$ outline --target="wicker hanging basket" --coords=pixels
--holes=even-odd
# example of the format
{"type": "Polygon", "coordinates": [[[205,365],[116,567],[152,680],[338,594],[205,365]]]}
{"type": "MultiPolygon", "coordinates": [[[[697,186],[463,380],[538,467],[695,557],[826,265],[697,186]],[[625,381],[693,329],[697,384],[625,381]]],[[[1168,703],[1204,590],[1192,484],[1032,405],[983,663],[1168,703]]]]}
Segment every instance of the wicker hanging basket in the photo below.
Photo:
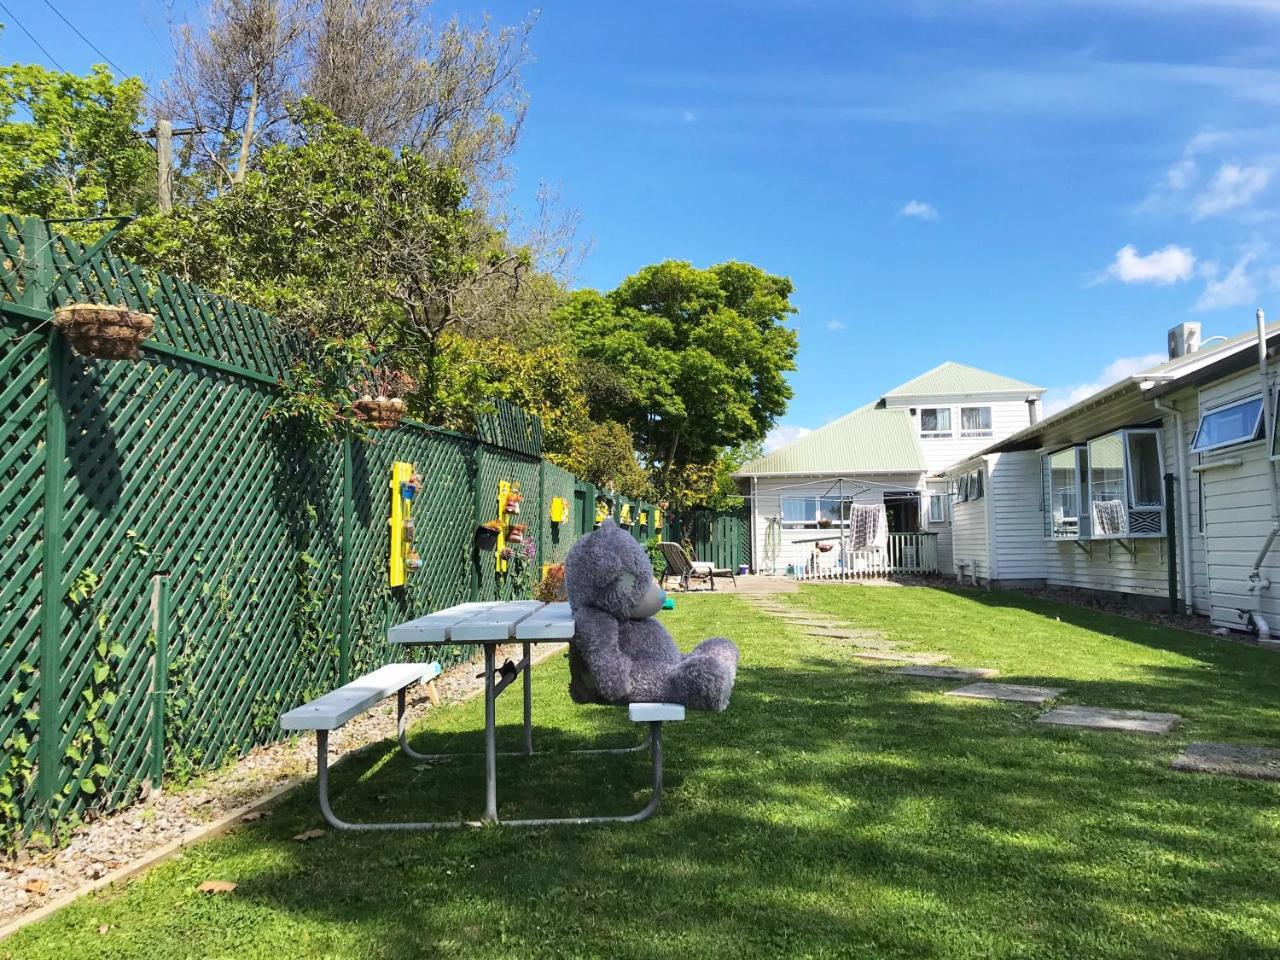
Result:
{"type": "Polygon", "coordinates": [[[81,356],[100,359],[138,360],[138,346],[153,333],[155,319],[148,314],[131,310],[123,306],[78,303],[64,306],[55,311],[54,324],[64,334],[75,353],[81,356]]]}
{"type": "Polygon", "coordinates": [[[353,403],[353,410],[357,418],[374,429],[392,429],[400,424],[404,412],[404,399],[373,398],[365,397],[353,403]]]}

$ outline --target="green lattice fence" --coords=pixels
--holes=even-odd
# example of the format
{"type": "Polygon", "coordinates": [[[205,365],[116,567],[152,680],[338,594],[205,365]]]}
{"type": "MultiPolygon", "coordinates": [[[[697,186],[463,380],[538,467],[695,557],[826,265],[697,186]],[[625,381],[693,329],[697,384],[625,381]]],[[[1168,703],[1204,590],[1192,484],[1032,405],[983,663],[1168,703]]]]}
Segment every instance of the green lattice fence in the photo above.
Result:
{"type": "MultiPolygon", "coordinates": [[[[50,234],[44,223],[0,215],[0,408],[5,414],[0,443],[0,718],[0,842],[90,808],[105,810],[129,803],[150,784],[218,764],[276,736],[281,711],[391,659],[423,654],[388,647],[387,626],[467,599],[510,598],[525,589],[496,574],[493,553],[474,554],[475,525],[497,516],[498,483],[518,481],[538,551],[530,567],[562,560],[573,542],[593,526],[597,489],[541,458],[541,423],[502,401],[477,417],[477,437],[465,436],[408,422],[373,439],[315,448],[263,421],[294,354],[268,316],[170,277],[151,277],[117,257],[50,234]],[[52,309],[69,302],[111,302],[151,312],[158,323],[137,364],[74,357],[49,322],[52,309]],[[411,461],[425,481],[414,504],[415,546],[425,562],[402,589],[388,587],[392,463],[411,461]],[[570,500],[571,517],[552,525],[548,505],[558,495],[570,500]]],[[[614,517],[629,503],[639,541],[653,533],[654,505],[612,496],[614,517]]],[[[455,648],[430,654],[455,663],[471,651],[455,648]]]]}

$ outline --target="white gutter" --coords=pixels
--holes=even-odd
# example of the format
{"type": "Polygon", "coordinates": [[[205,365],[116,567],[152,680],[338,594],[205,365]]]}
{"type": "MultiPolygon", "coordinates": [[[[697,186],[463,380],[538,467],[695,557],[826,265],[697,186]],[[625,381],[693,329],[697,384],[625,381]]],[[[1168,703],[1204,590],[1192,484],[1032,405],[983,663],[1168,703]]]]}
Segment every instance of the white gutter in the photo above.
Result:
{"type": "Polygon", "coordinates": [[[1183,609],[1188,614],[1194,611],[1190,540],[1190,506],[1189,483],[1185,450],[1185,438],[1183,414],[1178,408],[1157,400],[1153,404],[1156,410],[1173,417],[1176,441],[1176,465],[1179,489],[1178,528],[1180,577],[1183,609]]]}
{"type": "Polygon", "coordinates": [[[1267,462],[1269,467],[1269,486],[1272,526],[1255,561],[1248,577],[1248,591],[1256,596],[1256,611],[1253,616],[1259,642],[1270,645],[1271,639],[1270,628],[1262,613],[1263,594],[1270,588],[1271,582],[1262,575],[1262,565],[1280,533],[1280,500],[1277,495],[1277,465],[1270,455],[1274,447],[1275,422],[1271,415],[1273,406],[1270,388],[1267,355],[1267,342],[1263,310],[1259,309],[1256,314],[1258,333],[1259,372],[1262,398],[1265,405],[1263,415],[1267,462]]]}

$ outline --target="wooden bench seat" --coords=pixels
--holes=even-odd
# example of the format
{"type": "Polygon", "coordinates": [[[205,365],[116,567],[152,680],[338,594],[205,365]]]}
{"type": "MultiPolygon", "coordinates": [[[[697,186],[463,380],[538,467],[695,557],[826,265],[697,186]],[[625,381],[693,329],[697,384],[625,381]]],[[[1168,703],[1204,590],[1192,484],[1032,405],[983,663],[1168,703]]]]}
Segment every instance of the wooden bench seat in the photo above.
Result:
{"type": "Polygon", "coordinates": [[[298,730],[327,731],[338,729],[355,716],[366,711],[380,702],[418,682],[429,682],[443,673],[439,662],[425,663],[400,663],[386,665],[335,690],[283,714],[280,719],[281,730],[298,730]]]}

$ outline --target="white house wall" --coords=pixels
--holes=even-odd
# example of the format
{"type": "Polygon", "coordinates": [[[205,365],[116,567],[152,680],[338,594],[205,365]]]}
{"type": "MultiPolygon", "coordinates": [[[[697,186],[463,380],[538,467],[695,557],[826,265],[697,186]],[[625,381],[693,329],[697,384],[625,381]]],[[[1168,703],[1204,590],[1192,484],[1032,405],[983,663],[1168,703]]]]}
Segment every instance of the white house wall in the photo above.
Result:
{"type": "Polygon", "coordinates": [[[991,568],[989,544],[988,496],[981,499],[964,502],[957,501],[953,503],[952,540],[953,567],[957,575],[962,577],[967,582],[976,577],[982,580],[990,580],[991,568]]]}
{"type": "MultiPolygon", "coordinates": [[[[938,569],[940,573],[947,574],[953,572],[953,537],[951,521],[933,522],[929,520],[929,505],[927,499],[922,504],[922,515],[928,532],[937,534],[938,569]]],[[[950,507],[949,482],[941,481],[930,481],[927,485],[929,498],[936,496],[946,499],[950,507]]]]}
{"type": "MultiPolygon", "coordinates": [[[[753,547],[752,556],[758,573],[774,573],[766,563],[765,544],[768,517],[782,517],[782,497],[836,495],[836,489],[828,489],[839,479],[834,477],[822,478],[799,476],[795,477],[759,477],[756,481],[755,502],[751,505],[754,517],[753,547]]],[[[924,490],[923,474],[879,475],[864,477],[865,483],[851,484],[847,477],[844,489],[847,497],[856,491],[859,502],[876,503],[883,502],[883,495],[886,489],[924,490]]],[[[807,547],[794,545],[799,541],[814,538],[820,532],[814,529],[782,529],[777,569],[778,574],[784,573],[786,564],[799,558],[798,550],[807,552],[807,547]]],[[[922,509],[927,509],[927,504],[922,498],[922,509]]]]}
{"type": "Polygon", "coordinates": [[[994,534],[992,566],[1000,582],[1043,581],[1047,576],[1047,570],[1041,488],[1041,457],[1037,451],[1016,451],[987,457],[990,486],[988,510],[994,515],[991,524],[994,534]]]}
{"type": "Polygon", "coordinates": [[[886,407],[916,409],[912,422],[919,437],[919,412],[921,408],[948,407],[952,408],[952,437],[943,439],[920,437],[920,444],[930,473],[936,473],[1025,428],[1030,424],[1030,413],[1024,396],[1011,399],[1007,396],[978,395],[972,397],[886,398],[886,407]],[[960,437],[960,407],[990,406],[992,410],[992,434],[984,437],[960,437]]]}
{"type": "MultiPolygon", "coordinates": [[[[1203,455],[1200,459],[1204,464],[1240,459],[1240,466],[1226,466],[1201,473],[1205,499],[1205,549],[1212,602],[1210,614],[1213,624],[1242,630],[1246,624],[1240,610],[1256,610],[1260,596],[1248,593],[1247,577],[1271,527],[1270,472],[1265,440],[1203,455]]],[[[1200,405],[1206,409],[1259,392],[1257,368],[1202,389],[1200,405]]],[[[1273,625],[1280,621],[1280,553],[1273,548],[1263,566],[1263,575],[1277,584],[1261,595],[1262,612],[1273,625]]]]}

